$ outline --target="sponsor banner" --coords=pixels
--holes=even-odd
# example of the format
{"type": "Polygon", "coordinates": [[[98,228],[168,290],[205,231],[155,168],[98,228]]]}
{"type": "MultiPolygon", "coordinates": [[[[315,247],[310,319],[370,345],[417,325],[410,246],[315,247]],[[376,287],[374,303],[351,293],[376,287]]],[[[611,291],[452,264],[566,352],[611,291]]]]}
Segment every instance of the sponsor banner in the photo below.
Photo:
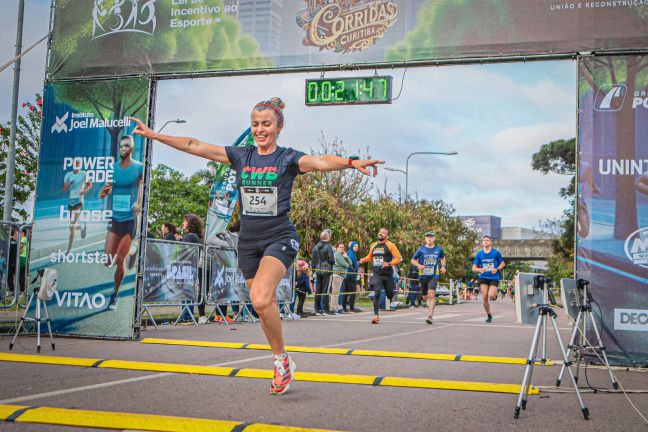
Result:
{"type": "MultiPolygon", "coordinates": [[[[205,238],[209,238],[221,233],[225,230],[236,207],[238,196],[238,189],[236,186],[236,170],[232,169],[230,165],[217,163],[211,188],[206,221],[205,238]]],[[[242,146],[255,145],[254,139],[251,134],[249,127],[232,145],[235,146],[242,146]]]]}
{"type": "Polygon", "coordinates": [[[602,329],[603,343],[607,348],[607,352],[616,364],[648,364],[648,326],[646,316],[648,308],[648,197],[648,72],[648,56],[583,57],[579,66],[579,140],[577,187],[577,276],[590,281],[591,291],[596,302],[593,308],[602,329]]]}
{"type": "Polygon", "coordinates": [[[479,0],[449,1],[414,0],[119,0],[57,0],[56,4],[49,72],[51,79],[132,74],[188,73],[227,70],[411,61],[488,56],[526,55],[592,51],[641,49],[648,45],[648,28],[645,24],[648,7],[647,0],[573,1],[537,0],[505,0],[494,2],[479,0]]]}
{"type": "Polygon", "coordinates": [[[135,126],[128,116],[146,118],[149,83],[145,78],[79,83],[54,83],[46,86],[43,106],[42,141],[40,148],[30,266],[32,271],[47,268],[57,269],[59,275],[58,288],[48,306],[54,331],[63,334],[127,338],[132,337],[139,219],[143,184],[145,143],[141,137],[130,135],[135,126]]]}
{"type": "Polygon", "coordinates": [[[201,245],[196,244],[147,239],[146,244],[143,296],[143,301],[148,303],[161,302],[195,301],[198,293],[199,281],[199,264],[201,245]]]}
{"type": "MultiPolygon", "coordinates": [[[[210,292],[208,301],[212,304],[250,303],[250,298],[249,289],[245,283],[245,279],[238,267],[238,262],[236,250],[215,248],[207,248],[208,268],[208,279],[210,286],[210,292]]],[[[280,303],[291,303],[293,298],[294,278],[293,266],[291,267],[280,281],[276,290],[277,298],[280,303]]]]}

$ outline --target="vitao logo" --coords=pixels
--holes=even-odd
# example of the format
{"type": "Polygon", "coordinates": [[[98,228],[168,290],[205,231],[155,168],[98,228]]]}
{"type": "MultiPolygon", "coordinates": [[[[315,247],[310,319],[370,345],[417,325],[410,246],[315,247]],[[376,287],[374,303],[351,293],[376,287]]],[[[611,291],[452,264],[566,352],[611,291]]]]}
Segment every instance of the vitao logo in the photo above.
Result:
{"type": "Polygon", "coordinates": [[[156,15],[155,4],[157,0],[113,0],[112,5],[108,5],[109,1],[105,0],[94,0],[94,6],[92,11],[93,27],[92,40],[104,36],[118,33],[129,32],[134,32],[152,35],[156,27],[156,15]]]}
{"type": "Polygon", "coordinates": [[[604,84],[598,88],[595,101],[594,108],[596,111],[607,112],[612,112],[619,111],[622,107],[624,103],[627,91],[627,86],[624,84],[604,84]]]}
{"type": "Polygon", "coordinates": [[[637,230],[629,235],[625,242],[624,246],[625,254],[634,264],[648,269],[648,227],[637,230]]]}
{"type": "Polygon", "coordinates": [[[68,128],[66,122],[69,116],[69,112],[66,112],[63,116],[59,118],[60,117],[56,116],[55,122],[52,126],[51,131],[51,133],[57,132],[58,133],[64,132],[68,133],[68,128]]]}

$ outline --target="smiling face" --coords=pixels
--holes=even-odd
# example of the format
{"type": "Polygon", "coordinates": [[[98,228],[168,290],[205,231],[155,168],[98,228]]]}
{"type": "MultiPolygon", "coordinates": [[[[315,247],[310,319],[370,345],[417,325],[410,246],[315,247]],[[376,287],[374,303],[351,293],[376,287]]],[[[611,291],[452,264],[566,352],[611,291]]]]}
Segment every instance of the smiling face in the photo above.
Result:
{"type": "Polygon", "coordinates": [[[251,117],[251,131],[258,146],[263,149],[267,149],[276,146],[277,138],[282,128],[278,124],[277,116],[272,109],[264,109],[266,110],[259,111],[253,110],[251,117]]]}

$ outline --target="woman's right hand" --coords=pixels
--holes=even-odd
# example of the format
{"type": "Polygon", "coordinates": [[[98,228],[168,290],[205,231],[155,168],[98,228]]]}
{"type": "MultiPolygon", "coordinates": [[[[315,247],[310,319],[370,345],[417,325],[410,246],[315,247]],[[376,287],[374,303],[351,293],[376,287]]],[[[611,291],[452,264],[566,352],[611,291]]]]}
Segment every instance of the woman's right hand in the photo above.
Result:
{"type": "Polygon", "coordinates": [[[137,124],[136,128],[134,129],[132,133],[150,139],[156,139],[157,133],[151,129],[140,120],[134,117],[128,117],[132,120],[137,124]]]}

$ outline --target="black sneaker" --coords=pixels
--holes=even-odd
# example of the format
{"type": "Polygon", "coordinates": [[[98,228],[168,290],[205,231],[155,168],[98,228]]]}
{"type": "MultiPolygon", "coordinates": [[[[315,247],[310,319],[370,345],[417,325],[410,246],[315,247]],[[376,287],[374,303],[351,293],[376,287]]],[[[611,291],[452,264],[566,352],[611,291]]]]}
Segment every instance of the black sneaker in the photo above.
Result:
{"type": "Polygon", "coordinates": [[[354,313],[358,313],[362,312],[362,310],[358,308],[354,308],[353,311],[354,313]]]}
{"type": "Polygon", "coordinates": [[[112,310],[116,310],[117,306],[117,301],[116,294],[114,293],[112,294],[111,294],[109,299],[107,303],[107,307],[106,309],[112,310]]]}
{"type": "Polygon", "coordinates": [[[434,324],[433,323],[433,320],[431,318],[427,318],[429,319],[426,319],[426,323],[430,325],[434,324]]]}
{"type": "Polygon", "coordinates": [[[491,323],[493,319],[492,316],[493,315],[488,315],[487,319],[486,320],[487,323],[491,323]]]}
{"type": "Polygon", "coordinates": [[[80,230],[80,235],[83,240],[86,236],[87,230],[87,223],[83,221],[80,230]]]}

